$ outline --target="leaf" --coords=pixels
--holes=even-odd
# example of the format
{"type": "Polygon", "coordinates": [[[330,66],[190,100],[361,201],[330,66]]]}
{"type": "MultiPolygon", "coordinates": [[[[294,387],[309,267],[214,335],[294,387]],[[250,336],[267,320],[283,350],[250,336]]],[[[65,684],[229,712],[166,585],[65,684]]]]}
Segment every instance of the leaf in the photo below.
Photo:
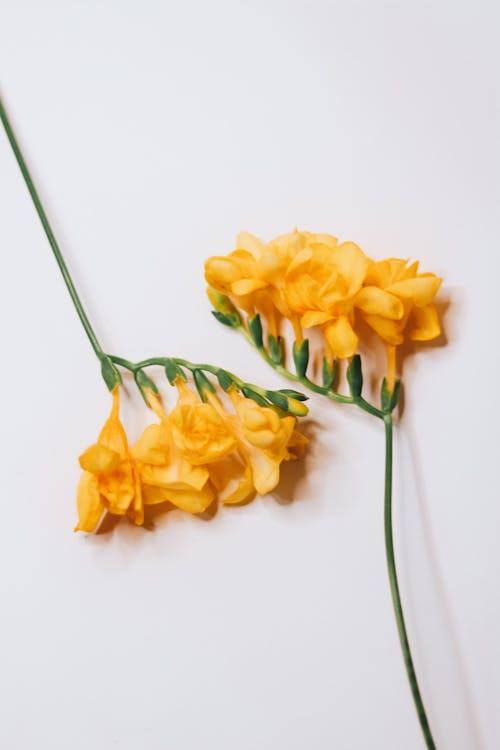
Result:
{"type": "Polygon", "coordinates": [[[122,384],[122,379],[120,373],[115,365],[108,356],[104,356],[101,360],[101,373],[106,385],[110,391],[113,391],[116,386],[122,384]]]}
{"type": "Polygon", "coordinates": [[[300,378],[305,375],[307,369],[309,358],[309,339],[304,339],[299,346],[295,340],[293,347],[293,357],[297,374],[300,378]]]}
{"type": "Polygon", "coordinates": [[[338,366],[337,360],[333,360],[332,364],[325,356],[323,362],[322,374],[323,384],[324,388],[330,389],[334,383],[336,377],[338,366]]]}
{"type": "Polygon", "coordinates": [[[301,401],[305,401],[309,399],[309,397],[302,393],[294,390],[292,389],[281,389],[277,392],[283,394],[290,397],[301,401]]]}
{"type": "Polygon", "coordinates": [[[238,316],[231,314],[226,314],[216,310],[212,310],[211,312],[214,317],[221,323],[229,327],[236,328],[241,325],[241,320],[238,316]]]}
{"type": "Polygon", "coordinates": [[[156,394],[158,394],[158,390],[156,385],[152,379],[142,370],[137,370],[134,374],[135,381],[147,405],[149,405],[148,399],[146,393],[148,389],[152,391],[156,394]]]}
{"type": "Polygon", "coordinates": [[[166,359],[164,367],[167,378],[170,384],[173,385],[177,377],[181,377],[182,379],[187,380],[187,378],[184,372],[174,361],[170,359],[166,359]]]}
{"type": "Polygon", "coordinates": [[[234,384],[233,378],[229,374],[229,373],[221,368],[217,370],[216,376],[219,384],[224,391],[228,391],[234,384]]]}
{"type": "Polygon", "coordinates": [[[270,333],[268,341],[269,343],[269,350],[271,358],[278,365],[283,363],[284,357],[284,347],[283,340],[281,336],[276,337],[270,333]]]}
{"type": "Polygon", "coordinates": [[[241,390],[244,395],[248,398],[250,398],[255,401],[259,405],[265,407],[269,407],[269,403],[260,394],[255,391],[249,386],[243,386],[241,390]]]}
{"type": "Polygon", "coordinates": [[[259,313],[256,316],[248,320],[248,324],[249,330],[251,337],[257,348],[262,348],[263,344],[263,333],[261,319],[259,313]]]}
{"type": "Polygon", "coordinates": [[[197,389],[202,401],[207,402],[206,391],[213,393],[215,393],[215,389],[211,382],[207,378],[203,372],[199,369],[195,369],[193,373],[194,381],[197,389]]]}
{"type": "Polygon", "coordinates": [[[351,394],[354,398],[359,397],[361,394],[363,382],[362,368],[361,363],[361,357],[357,354],[353,356],[347,370],[347,380],[350,388],[351,394]]]}
{"type": "Polygon", "coordinates": [[[281,409],[285,411],[289,411],[289,404],[287,396],[286,396],[281,393],[273,391],[266,391],[265,393],[268,400],[272,403],[277,406],[281,409]]]}
{"type": "Polygon", "coordinates": [[[392,412],[396,406],[399,400],[400,392],[401,381],[397,380],[392,394],[388,391],[387,385],[386,378],[384,378],[382,383],[381,392],[381,405],[382,411],[387,412],[392,412]]]}

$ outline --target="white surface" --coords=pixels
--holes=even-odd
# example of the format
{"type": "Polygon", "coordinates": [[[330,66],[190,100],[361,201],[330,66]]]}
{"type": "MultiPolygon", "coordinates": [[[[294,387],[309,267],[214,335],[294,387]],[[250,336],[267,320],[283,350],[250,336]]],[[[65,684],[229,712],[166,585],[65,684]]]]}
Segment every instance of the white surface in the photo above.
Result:
{"type": "MultiPolygon", "coordinates": [[[[498,131],[498,19],[490,2],[142,2],[17,2],[4,4],[0,32],[2,93],[89,313],[106,348],[132,358],[168,353],[227,366],[262,384],[284,386],[242,341],[210,320],[201,266],[208,255],[230,250],[236,233],[244,227],[266,238],[297,226],[355,240],[372,256],[412,256],[445,278],[447,347],[423,350],[405,366],[406,406],[398,442],[395,495],[397,552],[416,664],[439,750],[495,750],[500,746],[499,607],[498,333],[498,131]]],[[[293,503],[268,497],[243,508],[222,510],[210,523],[172,512],[152,532],[122,524],[112,533],[88,538],[73,535],[77,455],[95,438],[108,411],[108,397],[3,134],[0,138],[2,380],[0,594],[0,745],[11,750],[164,750],[421,750],[423,746],[401,660],[386,580],[381,511],[383,440],[380,426],[364,415],[311,400],[313,442],[305,473],[292,468],[281,492],[293,503]]],[[[147,418],[137,400],[124,411],[132,435],[147,418]]]]}

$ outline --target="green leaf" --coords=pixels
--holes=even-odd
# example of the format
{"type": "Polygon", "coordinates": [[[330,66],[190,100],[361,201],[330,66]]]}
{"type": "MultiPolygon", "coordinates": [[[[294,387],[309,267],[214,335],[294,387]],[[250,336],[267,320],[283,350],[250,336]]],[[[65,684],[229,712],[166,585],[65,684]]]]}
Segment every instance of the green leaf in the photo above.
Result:
{"type": "Polygon", "coordinates": [[[244,396],[253,400],[261,406],[265,407],[269,407],[269,404],[263,396],[255,391],[249,386],[244,385],[241,390],[244,396]]]}
{"type": "Polygon", "coordinates": [[[229,374],[229,373],[221,368],[217,370],[216,376],[219,384],[224,391],[228,391],[234,384],[233,378],[229,374]]]}
{"type": "Polygon", "coordinates": [[[333,360],[331,363],[325,356],[323,362],[322,374],[323,384],[324,387],[330,389],[334,383],[336,377],[338,366],[337,360],[333,360]]]}
{"type": "Polygon", "coordinates": [[[354,398],[361,396],[363,380],[361,361],[360,355],[355,354],[352,359],[347,370],[347,380],[350,388],[351,394],[354,398]]]}
{"type": "Polygon", "coordinates": [[[249,331],[253,341],[258,348],[262,348],[263,344],[263,333],[261,319],[259,313],[256,316],[248,320],[249,331]]]}
{"type": "Polygon", "coordinates": [[[215,388],[202,371],[203,370],[196,369],[193,373],[194,381],[197,389],[202,401],[207,402],[206,392],[208,391],[215,394],[215,388]]]}
{"type": "Polygon", "coordinates": [[[265,391],[266,398],[272,403],[277,406],[281,409],[285,411],[289,411],[289,401],[287,397],[281,393],[273,391],[265,391]]]}
{"type": "Polygon", "coordinates": [[[146,393],[148,389],[153,391],[153,393],[158,394],[158,390],[156,385],[152,379],[142,370],[137,370],[134,374],[135,381],[147,405],[149,405],[146,393]]]}
{"type": "Polygon", "coordinates": [[[277,392],[283,394],[290,397],[301,401],[305,401],[309,399],[309,397],[302,393],[294,390],[292,389],[281,389],[277,392]]]}
{"type": "Polygon", "coordinates": [[[401,381],[397,380],[395,384],[394,390],[391,395],[387,387],[386,377],[384,378],[382,383],[381,392],[381,405],[382,411],[387,412],[392,412],[398,403],[400,392],[401,381]]]}
{"type": "Polygon", "coordinates": [[[116,386],[122,384],[122,379],[119,371],[108,355],[101,358],[101,373],[104,380],[109,391],[113,391],[116,386]]]}
{"type": "Polygon", "coordinates": [[[297,374],[300,378],[305,375],[307,369],[309,358],[309,339],[304,339],[299,346],[295,340],[293,347],[293,357],[297,374]]]}
{"type": "Polygon", "coordinates": [[[187,380],[187,378],[184,372],[174,361],[170,359],[166,359],[165,364],[165,372],[168,380],[171,385],[173,385],[177,377],[181,377],[182,379],[187,380]]]}
{"type": "Polygon", "coordinates": [[[211,312],[214,317],[221,323],[229,327],[236,328],[241,325],[241,319],[237,316],[233,314],[226,314],[216,310],[212,310],[211,312]]]}
{"type": "Polygon", "coordinates": [[[275,337],[271,334],[270,334],[268,339],[270,356],[273,361],[278,365],[283,363],[285,353],[283,340],[281,336],[275,337]]]}

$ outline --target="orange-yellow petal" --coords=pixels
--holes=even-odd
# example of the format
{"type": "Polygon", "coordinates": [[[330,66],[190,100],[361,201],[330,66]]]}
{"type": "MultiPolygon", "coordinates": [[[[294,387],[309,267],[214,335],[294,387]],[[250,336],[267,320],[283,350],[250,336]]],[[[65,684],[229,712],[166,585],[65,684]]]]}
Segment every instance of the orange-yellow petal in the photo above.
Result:
{"type": "Polygon", "coordinates": [[[354,302],[355,306],[369,314],[376,314],[386,318],[397,320],[402,319],[404,312],[404,306],[399,298],[377,287],[372,286],[368,286],[361,289],[355,297],[354,302]]]}
{"type": "Polygon", "coordinates": [[[265,288],[267,286],[267,282],[256,278],[249,278],[236,281],[231,284],[231,292],[235,295],[239,296],[243,296],[251,293],[257,290],[265,288]]]}
{"type": "Polygon", "coordinates": [[[401,297],[411,299],[417,307],[422,307],[431,303],[435,296],[441,284],[442,279],[431,274],[429,274],[396,282],[388,287],[387,291],[401,297]]]}
{"type": "Polygon", "coordinates": [[[412,312],[410,320],[412,326],[409,331],[409,338],[416,341],[425,341],[432,340],[441,334],[441,328],[437,312],[434,305],[428,305],[420,308],[416,307],[412,312]]]}
{"type": "Polygon", "coordinates": [[[88,472],[84,472],[79,482],[77,496],[77,502],[78,522],[74,530],[78,531],[93,532],[97,526],[105,509],[99,490],[98,477],[88,472]]]}
{"type": "Polygon", "coordinates": [[[341,316],[335,321],[327,324],[324,328],[324,333],[329,346],[334,356],[341,359],[347,358],[353,356],[356,351],[358,343],[358,338],[346,316],[341,316]]]}
{"type": "Polygon", "coordinates": [[[93,474],[102,474],[112,472],[118,467],[122,460],[121,455],[107,446],[96,443],[85,450],[83,454],[79,457],[79,462],[82,469],[93,474]]]}
{"type": "Polygon", "coordinates": [[[310,328],[318,325],[322,325],[332,319],[332,315],[328,312],[316,311],[308,311],[300,318],[300,323],[303,328],[310,328]]]}
{"type": "Polygon", "coordinates": [[[402,333],[402,325],[397,321],[387,319],[377,315],[366,315],[365,313],[364,317],[369,326],[375,330],[378,334],[387,344],[396,345],[403,343],[404,337],[402,333]]]}

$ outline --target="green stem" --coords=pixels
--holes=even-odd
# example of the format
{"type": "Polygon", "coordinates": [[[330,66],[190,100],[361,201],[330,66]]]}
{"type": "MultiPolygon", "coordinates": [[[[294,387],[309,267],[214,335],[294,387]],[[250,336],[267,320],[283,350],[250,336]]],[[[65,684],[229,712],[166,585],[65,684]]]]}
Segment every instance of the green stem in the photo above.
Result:
{"type": "Polygon", "coordinates": [[[392,521],[392,468],[393,446],[393,423],[391,414],[386,414],[384,418],[385,430],[385,481],[384,504],[384,522],[386,555],[391,594],[399,637],[407,674],[420,724],[428,750],[437,750],[433,739],[420,692],[413,662],[405,624],[398,582],[394,552],[392,521]]]}
{"type": "Polygon", "coordinates": [[[52,250],[77,313],[94,351],[101,362],[104,356],[104,352],[88,319],[71,277],[52,229],[26,164],[10,123],[4,106],[0,97],[0,118],[18,164],[52,250]]]}
{"type": "Polygon", "coordinates": [[[384,419],[384,412],[371,404],[360,396],[346,396],[338,393],[330,388],[318,385],[312,381],[305,375],[301,377],[296,374],[292,373],[280,364],[275,362],[263,346],[257,347],[251,336],[244,326],[240,326],[238,329],[247,340],[260,354],[266,362],[278,373],[292,382],[299,383],[311,391],[324,396],[337,403],[351,404],[357,406],[366,412],[381,419],[384,419]]]}

